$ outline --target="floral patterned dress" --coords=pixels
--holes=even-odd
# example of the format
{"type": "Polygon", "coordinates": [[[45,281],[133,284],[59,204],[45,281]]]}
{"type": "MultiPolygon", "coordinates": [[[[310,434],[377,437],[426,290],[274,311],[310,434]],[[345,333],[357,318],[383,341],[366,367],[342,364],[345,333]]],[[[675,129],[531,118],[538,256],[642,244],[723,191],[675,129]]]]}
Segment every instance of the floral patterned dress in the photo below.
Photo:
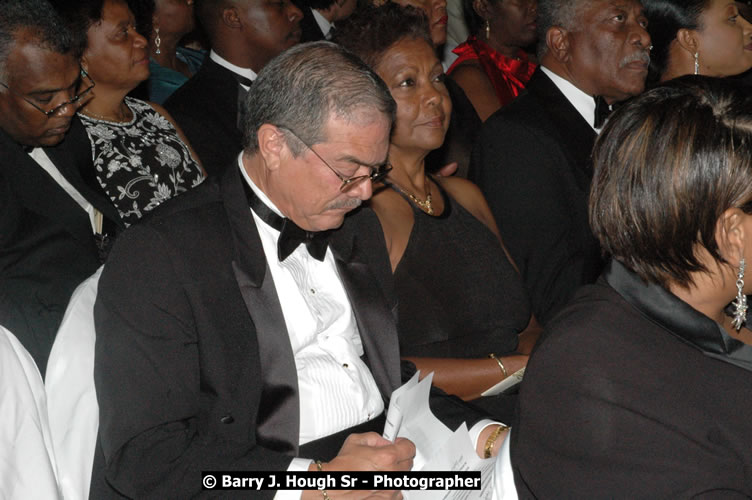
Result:
{"type": "Polygon", "coordinates": [[[200,166],[191,155],[185,143],[181,140],[172,124],[145,101],[126,97],[125,102],[134,115],[132,121],[120,123],[97,119],[78,113],[85,127],[91,144],[96,178],[118,211],[127,227],[134,223],[166,200],[178,195],[199,184],[205,179],[200,166]]]}

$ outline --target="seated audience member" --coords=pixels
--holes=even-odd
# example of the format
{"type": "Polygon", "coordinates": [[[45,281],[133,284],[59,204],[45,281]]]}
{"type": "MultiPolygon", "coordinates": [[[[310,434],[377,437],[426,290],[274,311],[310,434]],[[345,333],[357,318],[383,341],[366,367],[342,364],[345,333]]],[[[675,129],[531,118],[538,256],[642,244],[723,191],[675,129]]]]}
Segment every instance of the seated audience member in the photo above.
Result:
{"type": "Polygon", "coordinates": [[[301,42],[317,41],[322,40],[330,40],[333,36],[334,23],[344,20],[354,12],[357,6],[357,0],[296,0],[294,3],[298,6],[303,14],[300,23],[301,33],[301,42]]]}
{"type": "Polygon", "coordinates": [[[649,22],[648,28],[653,46],[648,83],[655,83],[690,74],[699,74],[720,77],[737,75],[752,68],[752,24],[741,15],[738,3],[728,0],[644,0],[645,12],[649,22]]]}
{"type": "Polygon", "coordinates": [[[752,384],[752,331],[748,328],[746,294],[752,292],[747,263],[752,261],[752,97],[744,86],[736,88],[718,79],[689,76],[655,88],[625,105],[606,126],[594,150],[595,169],[589,212],[593,230],[612,260],[596,284],[583,287],[547,328],[528,366],[520,395],[519,424],[511,435],[511,456],[520,497],[556,498],[563,495],[574,498],[750,498],[752,491],[748,465],[752,462],[749,388],[752,384]]]}
{"type": "Polygon", "coordinates": [[[480,118],[484,121],[498,109],[512,100],[519,94],[531,77],[536,67],[523,49],[534,43],[536,39],[537,0],[465,0],[465,17],[468,21],[472,35],[454,51],[459,57],[447,71],[463,89],[475,108],[480,118]]]}
{"type": "Polygon", "coordinates": [[[599,247],[587,223],[587,197],[592,176],[590,155],[594,140],[603,123],[598,120],[611,104],[642,92],[648,67],[650,42],[642,7],[638,0],[616,3],[597,0],[539,0],[538,68],[528,84],[524,93],[485,122],[471,159],[471,177],[485,194],[505,244],[519,268],[531,298],[534,316],[544,325],[568,301],[575,289],[596,279],[603,265],[599,247]]]}
{"type": "MultiPolygon", "coordinates": [[[[389,260],[375,214],[366,208],[344,217],[372,194],[371,180],[383,176],[395,106],[383,82],[352,54],[329,42],[313,42],[290,49],[266,65],[249,92],[244,151],[224,175],[175,200],[149,220],[130,229],[119,242],[101,276],[95,310],[97,337],[94,373],[101,418],[100,432],[108,483],[127,497],[190,497],[201,493],[200,472],[207,470],[410,470],[415,449],[408,440],[385,441],[381,436],[387,399],[402,382],[389,260]]],[[[481,454],[487,446],[498,452],[497,425],[481,420],[456,398],[435,394],[431,401],[435,414],[453,428],[467,419],[481,454]]],[[[330,490],[330,498],[369,496],[330,490]]],[[[303,498],[321,498],[321,491],[304,491],[303,498]]],[[[261,491],[253,498],[271,498],[276,492],[261,491]]]]}
{"type": "Polygon", "coordinates": [[[193,31],[195,26],[193,0],[142,0],[129,3],[136,19],[148,19],[147,29],[141,32],[149,41],[149,69],[150,75],[147,81],[148,100],[161,105],[170,95],[198,71],[206,55],[205,51],[186,47],[179,44],[184,37],[193,31]]]}
{"type": "MultiPolygon", "coordinates": [[[[468,169],[471,149],[482,123],[472,104],[460,86],[451,78],[446,77],[445,82],[452,104],[453,114],[445,140],[441,147],[434,150],[426,159],[426,164],[429,171],[435,171],[450,163],[458,163],[457,176],[466,177],[468,169]]],[[[446,0],[393,0],[402,5],[410,5],[423,10],[428,20],[431,39],[438,54],[446,41],[447,35],[447,23],[446,0]]]]}
{"type": "Polygon", "coordinates": [[[79,109],[79,116],[85,127],[90,141],[96,179],[118,211],[126,225],[131,225],[165,201],[203,182],[204,173],[181,132],[161,106],[126,96],[149,75],[146,39],[135,31],[134,17],[125,0],[81,0],[61,8],[69,19],[86,30],[88,42],[81,58],[81,69],[96,82],[95,95],[79,109]]]}
{"type": "Polygon", "coordinates": [[[79,62],[81,41],[53,11],[51,5],[43,0],[5,0],[0,3],[0,289],[13,305],[0,307],[0,323],[14,333],[33,358],[44,376],[48,355],[67,304],[75,287],[99,267],[109,247],[108,243],[122,225],[118,213],[89,175],[93,170],[89,143],[84,130],[75,115],[77,109],[92,93],[93,81],[81,73],[79,62]]]}
{"type": "Polygon", "coordinates": [[[196,0],[196,13],[210,40],[212,48],[200,70],[165,102],[165,107],[175,118],[199,156],[209,176],[219,175],[232,163],[242,148],[242,127],[245,97],[258,72],[277,54],[299,42],[301,34],[299,23],[302,16],[301,11],[287,0],[271,4],[264,0],[240,0],[229,2],[222,0],[196,0]]]}
{"type": "MultiPolygon", "coordinates": [[[[389,151],[389,164],[393,167],[384,181],[387,187],[374,194],[371,204],[381,223],[389,253],[399,307],[398,316],[401,355],[411,360],[424,375],[434,371],[433,383],[445,391],[472,400],[505,377],[525,366],[528,356],[515,354],[521,333],[529,326],[527,354],[538,332],[521,278],[503,249],[493,217],[478,188],[465,179],[450,177],[433,177],[425,172],[425,155],[442,144],[451,114],[451,104],[443,79],[443,69],[432,47],[426,19],[419,10],[389,3],[356,13],[346,27],[345,46],[368,63],[385,82],[397,104],[397,114],[389,151]],[[494,360],[488,353],[499,354],[494,360]]],[[[483,402],[501,420],[510,420],[513,414],[514,399],[492,398],[483,402]]]]}

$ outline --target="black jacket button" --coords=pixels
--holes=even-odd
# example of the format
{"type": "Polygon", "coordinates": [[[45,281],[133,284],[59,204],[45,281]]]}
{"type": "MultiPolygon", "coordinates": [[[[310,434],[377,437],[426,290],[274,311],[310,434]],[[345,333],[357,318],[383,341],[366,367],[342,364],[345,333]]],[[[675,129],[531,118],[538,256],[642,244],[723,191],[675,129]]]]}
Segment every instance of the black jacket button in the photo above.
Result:
{"type": "Polygon", "coordinates": [[[233,416],[228,414],[229,415],[225,415],[220,418],[221,423],[226,424],[230,424],[234,422],[234,418],[233,416]]]}

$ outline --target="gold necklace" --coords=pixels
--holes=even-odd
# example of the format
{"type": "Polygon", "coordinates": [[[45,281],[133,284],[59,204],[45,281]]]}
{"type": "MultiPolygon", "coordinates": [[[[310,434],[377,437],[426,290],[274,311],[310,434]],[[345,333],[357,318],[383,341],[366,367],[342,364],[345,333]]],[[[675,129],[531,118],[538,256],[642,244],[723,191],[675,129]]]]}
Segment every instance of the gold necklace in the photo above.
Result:
{"type": "Polygon", "coordinates": [[[78,111],[88,117],[100,120],[116,123],[124,123],[129,121],[133,118],[127,118],[127,111],[125,114],[126,118],[124,119],[116,118],[116,119],[95,113],[91,111],[84,108],[78,111]]]}
{"type": "Polygon", "coordinates": [[[415,195],[408,191],[395,184],[394,185],[402,192],[409,197],[409,199],[415,203],[420,209],[429,215],[433,215],[434,211],[432,205],[432,199],[430,187],[430,182],[429,183],[426,178],[426,186],[427,196],[425,201],[418,199],[415,195]]]}

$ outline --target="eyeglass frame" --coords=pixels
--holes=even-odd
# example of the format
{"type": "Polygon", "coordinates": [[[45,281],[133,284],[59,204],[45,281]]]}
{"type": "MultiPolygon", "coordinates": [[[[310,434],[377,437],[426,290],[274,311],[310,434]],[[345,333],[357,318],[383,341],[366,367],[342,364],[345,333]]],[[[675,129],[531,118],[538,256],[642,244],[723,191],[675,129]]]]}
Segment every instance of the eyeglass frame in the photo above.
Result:
{"type": "Polygon", "coordinates": [[[338,178],[342,183],[340,187],[340,192],[345,192],[355,187],[357,184],[366,179],[370,179],[372,183],[382,180],[393,168],[389,162],[387,162],[377,167],[368,167],[372,170],[370,174],[346,177],[341,174],[335,169],[318,153],[306,142],[301,139],[297,133],[287,126],[275,125],[279,128],[289,132],[329,168],[338,178]]]}
{"type": "Polygon", "coordinates": [[[51,109],[46,111],[30,100],[22,94],[13,90],[5,82],[0,82],[0,84],[4,87],[11,93],[22,98],[26,102],[33,107],[44,114],[47,118],[53,116],[67,106],[71,105],[75,105],[93,89],[96,84],[87,72],[81,67],[80,72],[81,79],[78,81],[83,81],[84,78],[88,78],[91,83],[90,86],[70,99],[65,101],[51,109]]]}

